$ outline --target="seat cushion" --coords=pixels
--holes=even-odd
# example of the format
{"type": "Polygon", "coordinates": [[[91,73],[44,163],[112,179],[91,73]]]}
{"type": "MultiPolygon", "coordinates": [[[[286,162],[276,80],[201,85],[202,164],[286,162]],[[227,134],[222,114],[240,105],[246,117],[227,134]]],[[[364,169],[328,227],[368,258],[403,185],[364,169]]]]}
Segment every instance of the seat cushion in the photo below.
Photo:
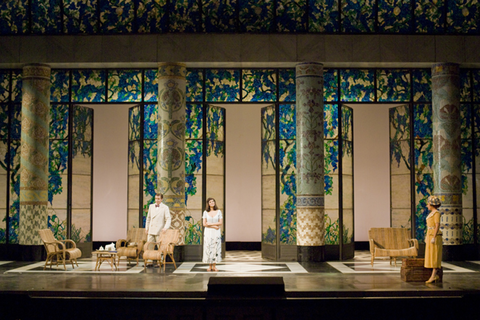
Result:
{"type": "Polygon", "coordinates": [[[80,258],[81,256],[81,250],[78,248],[70,248],[72,249],[67,249],[66,252],[67,254],[66,259],[70,260],[80,258]]]}
{"type": "Polygon", "coordinates": [[[134,257],[136,258],[138,253],[137,248],[138,247],[121,247],[117,249],[117,255],[119,256],[134,257]]]}
{"type": "Polygon", "coordinates": [[[155,250],[148,250],[143,253],[143,259],[146,260],[160,260],[162,255],[161,251],[155,250]]]}

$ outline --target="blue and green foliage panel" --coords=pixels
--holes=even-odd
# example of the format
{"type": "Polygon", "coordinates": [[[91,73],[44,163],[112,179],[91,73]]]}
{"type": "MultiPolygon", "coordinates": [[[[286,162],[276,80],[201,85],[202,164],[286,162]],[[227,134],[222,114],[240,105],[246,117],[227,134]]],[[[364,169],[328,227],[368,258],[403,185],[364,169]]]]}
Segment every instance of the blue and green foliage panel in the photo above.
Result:
{"type": "Polygon", "coordinates": [[[463,1],[449,0],[428,1],[424,0],[391,1],[381,0],[230,0],[223,1],[211,0],[58,0],[5,0],[0,2],[0,33],[20,35],[25,34],[141,34],[174,33],[316,33],[367,34],[371,33],[394,34],[479,34],[480,4],[478,0],[463,1]]]}
{"type": "MultiPolygon", "coordinates": [[[[407,179],[409,179],[410,173],[413,169],[415,178],[414,189],[415,213],[413,222],[409,216],[400,218],[395,217],[395,210],[392,211],[392,221],[404,221],[395,227],[414,228],[416,237],[420,242],[424,241],[426,229],[426,218],[428,214],[427,199],[433,192],[433,158],[432,149],[433,145],[432,136],[432,104],[413,104],[412,113],[408,105],[390,109],[390,116],[391,128],[395,129],[391,132],[390,147],[391,164],[392,170],[402,167],[406,168],[407,179]],[[414,163],[413,167],[410,160],[412,151],[414,163]],[[412,126],[413,121],[413,136],[409,133],[412,126]],[[413,150],[409,147],[413,139],[413,150]]],[[[461,103],[462,148],[461,153],[462,172],[463,214],[463,244],[474,244],[474,196],[473,191],[476,183],[473,174],[473,166],[479,166],[480,162],[479,137],[478,133],[479,113],[480,109],[478,104],[461,103]],[[472,133],[476,131],[477,135],[472,133]]],[[[392,197],[396,196],[394,191],[392,197]]]]}

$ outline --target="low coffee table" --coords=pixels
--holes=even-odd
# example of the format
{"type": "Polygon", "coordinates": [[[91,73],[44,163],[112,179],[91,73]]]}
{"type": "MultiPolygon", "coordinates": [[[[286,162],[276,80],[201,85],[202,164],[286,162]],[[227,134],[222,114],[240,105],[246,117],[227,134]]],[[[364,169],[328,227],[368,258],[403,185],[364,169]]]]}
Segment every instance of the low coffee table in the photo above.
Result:
{"type": "Polygon", "coordinates": [[[116,262],[117,255],[117,251],[96,250],[96,251],[91,252],[97,256],[96,260],[95,271],[99,271],[100,265],[101,267],[102,262],[106,261],[110,264],[113,271],[118,271],[118,268],[116,262]]]}

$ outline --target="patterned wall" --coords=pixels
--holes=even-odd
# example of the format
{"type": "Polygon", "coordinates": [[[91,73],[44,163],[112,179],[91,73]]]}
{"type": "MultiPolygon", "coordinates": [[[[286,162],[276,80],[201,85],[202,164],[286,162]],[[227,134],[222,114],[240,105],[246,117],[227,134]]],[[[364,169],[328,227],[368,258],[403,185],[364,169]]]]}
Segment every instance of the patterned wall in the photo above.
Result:
{"type": "MultiPolygon", "coordinates": [[[[367,102],[388,102],[404,104],[413,103],[414,128],[410,128],[409,111],[397,109],[391,112],[391,165],[392,175],[410,173],[410,149],[405,149],[410,138],[410,130],[415,130],[415,162],[416,178],[415,191],[417,220],[422,222],[425,211],[424,200],[431,191],[431,157],[429,149],[429,111],[432,98],[431,93],[430,69],[324,69],[324,104],[367,102]]],[[[201,187],[203,182],[198,180],[202,172],[203,148],[193,140],[202,139],[197,133],[202,132],[204,124],[199,121],[199,107],[205,103],[226,102],[255,103],[259,101],[285,104],[287,110],[290,103],[295,103],[295,69],[187,69],[187,113],[191,118],[187,130],[187,143],[191,149],[186,159],[186,176],[192,181],[186,191],[186,197],[196,203],[194,212],[188,217],[192,217],[192,232],[198,228],[198,211],[204,206],[192,198],[201,187]],[[196,174],[197,178],[196,185],[193,181],[196,174]]],[[[67,70],[53,69],[51,77],[51,103],[63,105],[78,102],[83,104],[138,101],[142,104],[156,106],[158,92],[157,69],[75,69],[67,70]]],[[[6,242],[5,231],[10,230],[9,241],[15,242],[15,226],[18,222],[18,195],[17,158],[20,134],[21,70],[2,69],[0,73],[1,142],[0,155],[1,162],[0,181],[4,195],[0,199],[0,241],[6,242]],[[7,150],[12,150],[8,157],[7,150]]],[[[480,201],[476,201],[476,209],[473,201],[479,198],[480,186],[480,114],[480,69],[461,69],[461,98],[464,122],[461,136],[464,141],[463,156],[465,221],[464,240],[468,243],[472,240],[474,211],[480,223],[479,207],[480,201]],[[475,167],[476,177],[472,176],[475,167]],[[470,132],[465,128],[471,126],[470,132]]],[[[146,140],[155,138],[151,134],[157,132],[155,124],[140,125],[143,118],[150,119],[152,109],[146,108],[147,115],[141,115],[139,111],[130,111],[129,134],[129,188],[137,184],[138,191],[140,165],[148,168],[157,157],[152,153],[146,160],[140,158],[140,138],[142,133],[146,140]],[[147,128],[145,133],[140,132],[140,127],[147,128]]],[[[396,190],[392,188],[392,226],[410,226],[409,217],[398,210],[409,210],[409,206],[396,205],[396,190]]],[[[129,226],[133,226],[135,219],[131,219],[131,213],[136,210],[138,216],[138,195],[129,191],[129,226]]],[[[287,184],[284,189],[285,209],[295,184],[287,184]]],[[[157,182],[147,176],[144,181],[148,181],[147,190],[154,190],[157,182]]],[[[285,148],[284,161],[288,160],[293,149],[285,148]]],[[[153,198],[145,195],[144,206],[153,198]]],[[[417,236],[421,238],[423,230],[419,228],[417,236]]],[[[192,234],[190,242],[197,243],[192,234]]],[[[327,181],[324,188],[329,189],[327,181]]],[[[476,231],[480,236],[480,227],[476,231]]],[[[288,166],[288,161],[282,165],[288,166]]]]}
{"type": "Polygon", "coordinates": [[[480,2],[476,0],[456,1],[457,0],[419,1],[352,0],[203,0],[18,0],[5,0],[0,3],[0,34],[116,34],[182,32],[187,33],[368,33],[401,34],[479,34],[480,2]]]}

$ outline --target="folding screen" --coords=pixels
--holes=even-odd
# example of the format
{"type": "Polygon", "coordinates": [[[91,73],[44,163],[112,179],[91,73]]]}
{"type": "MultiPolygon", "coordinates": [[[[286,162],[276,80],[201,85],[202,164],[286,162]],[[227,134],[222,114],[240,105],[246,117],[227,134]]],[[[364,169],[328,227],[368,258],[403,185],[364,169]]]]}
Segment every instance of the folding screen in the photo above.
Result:
{"type": "MultiPolygon", "coordinates": [[[[186,205],[185,226],[185,260],[201,260],[203,238],[202,215],[207,197],[214,197],[225,218],[225,136],[224,132],[225,122],[225,109],[216,106],[199,104],[187,104],[186,109],[185,177],[185,201],[186,205]]],[[[129,113],[128,205],[128,227],[144,227],[149,205],[154,202],[154,198],[157,188],[157,176],[156,172],[158,127],[157,120],[157,104],[145,104],[130,108],[129,113]]],[[[221,241],[225,242],[224,227],[221,241]]]]}

